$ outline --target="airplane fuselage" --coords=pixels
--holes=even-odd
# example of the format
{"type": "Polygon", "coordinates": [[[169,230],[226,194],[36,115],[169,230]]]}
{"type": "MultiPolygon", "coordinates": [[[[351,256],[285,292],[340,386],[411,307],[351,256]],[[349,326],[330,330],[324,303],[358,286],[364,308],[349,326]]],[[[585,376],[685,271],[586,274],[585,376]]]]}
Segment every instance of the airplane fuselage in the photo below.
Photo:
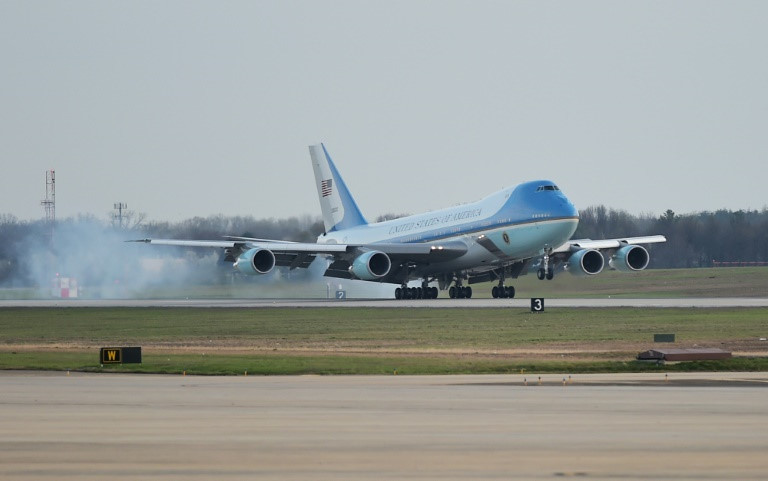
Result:
{"type": "Polygon", "coordinates": [[[461,241],[467,246],[467,252],[461,257],[429,266],[422,272],[432,272],[467,269],[498,264],[514,259],[522,259],[542,255],[545,249],[557,247],[567,241],[574,233],[578,224],[578,211],[562,192],[550,181],[543,180],[523,183],[514,188],[502,190],[473,203],[464,204],[444,209],[382,222],[362,225],[321,235],[317,243],[344,244],[368,244],[373,246],[377,243],[415,243],[445,241],[461,241]]]}

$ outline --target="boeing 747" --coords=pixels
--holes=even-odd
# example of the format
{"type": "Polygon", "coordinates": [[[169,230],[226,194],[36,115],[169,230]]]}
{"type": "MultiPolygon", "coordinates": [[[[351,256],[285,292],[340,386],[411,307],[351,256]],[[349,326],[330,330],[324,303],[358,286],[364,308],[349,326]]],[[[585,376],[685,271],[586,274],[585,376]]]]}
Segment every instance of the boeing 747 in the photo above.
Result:
{"type": "Polygon", "coordinates": [[[523,274],[533,260],[538,262],[537,277],[552,280],[557,265],[575,275],[589,276],[599,274],[607,264],[619,271],[631,272],[645,269],[649,263],[649,252],[641,245],[665,242],[665,237],[660,235],[602,240],[570,240],[579,223],[579,212],[554,182],[546,180],[531,181],[491,194],[476,202],[382,222],[369,223],[361,212],[323,144],[309,146],[325,229],[314,244],[241,237],[227,237],[223,240],[142,239],[149,244],[217,248],[224,248],[224,258],[239,272],[246,275],[264,275],[277,267],[306,268],[318,257],[328,262],[324,276],[394,284],[394,297],[398,299],[437,298],[439,290],[447,290],[450,298],[471,298],[473,283],[496,281],[491,294],[496,298],[513,298],[516,290],[505,282],[523,274]],[[421,280],[421,287],[407,287],[410,280],[421,280]]]}

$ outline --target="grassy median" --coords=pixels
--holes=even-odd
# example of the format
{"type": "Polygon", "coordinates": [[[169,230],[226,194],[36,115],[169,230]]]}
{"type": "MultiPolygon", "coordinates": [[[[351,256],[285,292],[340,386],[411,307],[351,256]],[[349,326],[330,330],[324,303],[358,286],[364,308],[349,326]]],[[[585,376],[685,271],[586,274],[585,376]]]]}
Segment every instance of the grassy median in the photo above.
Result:
{"type": "Polygon", "coordinates": [[[175,308],[0,308],[0,369],[43,369],[203,374],[417,374],[535,372],[600,372],[683,369],[768,370],[768,343],[759,339],[768,336],[768,310],[757,308],[702,309],[690,308],[554,308],[536,315],[524,308],[483,309],[309,308],[209,309],[175,308]],[[717,363],[686,363],[663,367],[633,361],[637,352],[655,347],[717,347],[745,353],[734,359],[717,363]],[[142,365],[100,366],[98,359],[99,347],[141,345],[144,354],[142,365]],[[670,345],[653,345],[654,333],[676,333],[677,342],[670,345]]]}

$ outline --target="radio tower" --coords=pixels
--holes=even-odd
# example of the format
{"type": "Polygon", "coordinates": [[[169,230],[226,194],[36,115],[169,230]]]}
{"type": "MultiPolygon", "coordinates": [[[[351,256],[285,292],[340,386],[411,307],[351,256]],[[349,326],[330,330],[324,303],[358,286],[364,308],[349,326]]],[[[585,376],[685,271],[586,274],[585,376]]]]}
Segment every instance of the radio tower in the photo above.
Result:
{"type": "Polygon", "coordinates": [[[41,201],[41,204],[45,210],[46,221],[50,228],[50,241],[52,246],[53,243],[55,220],[55,170],[51,169],[51,170],[46,171],[46,194],[45,199],[41,201]]]}
{"type": "Polygon", "coordinates": [[[114,203],[114,207],[115,213],[113,213],[113,220],[116,220],[120,229],[124,228],[123,227],[124,211],[128,208],[127,204],[121,202],[117,202],[119,203],[114,203]]]}

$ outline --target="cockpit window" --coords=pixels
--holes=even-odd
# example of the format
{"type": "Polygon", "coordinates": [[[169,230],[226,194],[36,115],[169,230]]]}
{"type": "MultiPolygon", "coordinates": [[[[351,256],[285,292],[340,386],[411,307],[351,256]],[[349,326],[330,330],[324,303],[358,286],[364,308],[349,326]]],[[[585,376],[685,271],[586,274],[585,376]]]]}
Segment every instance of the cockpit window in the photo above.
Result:
{"type": "Polygon", "coordinates": [[[559,191],[559,188],[555,185],[542,185],[544,186],[540,186],[537,188],[537,192],[544,191],[559,191]]]}

